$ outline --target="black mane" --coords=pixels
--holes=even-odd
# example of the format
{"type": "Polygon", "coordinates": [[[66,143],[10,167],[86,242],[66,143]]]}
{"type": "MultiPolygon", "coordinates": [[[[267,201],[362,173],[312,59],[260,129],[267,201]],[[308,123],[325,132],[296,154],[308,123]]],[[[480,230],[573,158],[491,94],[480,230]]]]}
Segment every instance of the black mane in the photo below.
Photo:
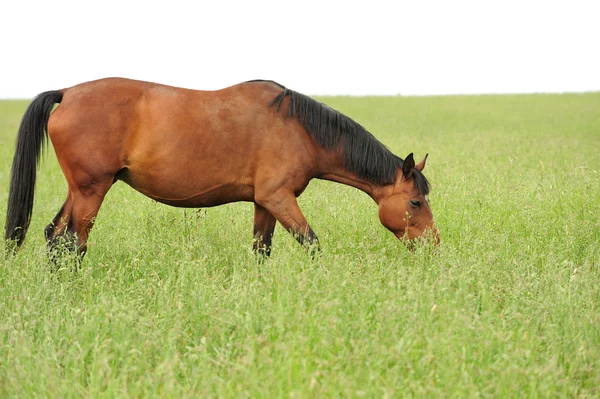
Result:
{"type": "MultiPolygon", "coordinates": [[[[362,126],[336,110],[305,95],[286,88],[282,85],[272,81],[258,80],[246,82],[268,82],[279,86],[282,90],[273,100],[269,106],[275,105],[278,112],[285,97],[290,97],[288,115],[297,117],[301,124],[314,139],[318,145],[329,151],[339,150],[343,154],[344,166],[359,177],[375,184],[382,185],[392,184],[396,181],[398,170],[401,170],[404,161],[393,153],[362,126]]],[[[430,186],[425,176],[415,169],[413,175],[416,186],[420,193],[426,196],[429,192],[430,186]]]]}

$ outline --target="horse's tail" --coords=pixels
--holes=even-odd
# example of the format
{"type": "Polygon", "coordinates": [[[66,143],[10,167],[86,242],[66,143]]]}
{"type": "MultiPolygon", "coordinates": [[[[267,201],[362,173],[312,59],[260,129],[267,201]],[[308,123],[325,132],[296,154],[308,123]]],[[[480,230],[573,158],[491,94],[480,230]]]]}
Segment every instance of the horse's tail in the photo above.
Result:
{"type": "Polygon", "coordinates": [[[40,158],[41,150],[45,146],[48,134],[47,129],[49,119],[55,103],[60,103],[63,97],[62,91],[48,91],[38,95],[29,106],[24,115],[19,128],[16,143],[15,153],[12,166],[10,188],[5,226],[5,239],[9,241],[8,246],[14,248],[16,242],[17,249],[24,241],[31,219],[34,197],[37,164],[40,158]]]}

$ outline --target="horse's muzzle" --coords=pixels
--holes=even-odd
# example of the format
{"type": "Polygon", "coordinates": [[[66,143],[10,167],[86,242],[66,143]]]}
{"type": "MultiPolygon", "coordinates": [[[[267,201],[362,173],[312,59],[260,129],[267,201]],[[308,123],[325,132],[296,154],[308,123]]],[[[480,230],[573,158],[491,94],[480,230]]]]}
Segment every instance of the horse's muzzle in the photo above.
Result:
{"type": "Polygon", "coordinates": [[[396,235],[407,247],[410,251],[414,251],[418,243],[431,243],[436,246],[440,245],[440,240],[439,229],[436,227],[432,228],[427,228],[422,235],[412,238],[405,234],[400,235],[396,233],[396,235]]]}

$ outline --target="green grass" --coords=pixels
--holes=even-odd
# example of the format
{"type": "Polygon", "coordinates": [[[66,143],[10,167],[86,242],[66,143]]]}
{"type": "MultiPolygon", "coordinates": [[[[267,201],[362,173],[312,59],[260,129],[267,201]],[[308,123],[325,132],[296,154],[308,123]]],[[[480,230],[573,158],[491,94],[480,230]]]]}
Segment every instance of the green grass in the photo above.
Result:
{"type": "MultiPolygon", "coordinates": [[[[322,243],[323,256],[312,262],[294,240],[278,226],[271,260],[258,265],[251,250],[252,205],[241,203],[197,211],[172,208],[153,202],[120,183],[109,192],[90,239],[90,249],[78,273],[65,268],[52,273],[47,262],[42,231],[64,201],[67,186],[51,149],[41,165],[31,230],[19,256],[0,260],[0,397],[408,397],[600,397],[600,93],[558,95],[354,98],[332,97],[321,99],[360,122],[402,158],[413,151],[417,160],[430,153],[425,173],[434,186],[430,198],[443,243],[435,255],[423,247],[411,254],[378,223],[377,207],[366,195],[354,189],[328,182],[312,181],[299,203],[322,243]]],[[[27,102],[0,102],[0,223],[4,224],[14,137],[27,102]]]]}

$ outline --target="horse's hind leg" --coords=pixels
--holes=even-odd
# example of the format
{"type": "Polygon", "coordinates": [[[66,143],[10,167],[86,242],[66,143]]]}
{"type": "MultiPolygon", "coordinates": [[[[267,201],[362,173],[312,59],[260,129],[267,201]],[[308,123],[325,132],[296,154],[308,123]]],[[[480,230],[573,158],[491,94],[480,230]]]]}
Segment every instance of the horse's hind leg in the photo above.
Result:
{"type": "Polygon", "coordinates": [[[88,236],[104,198],[114,181],[114,177],[110,176],[100,179],[83,179],[83,183],[77,184],[69,183],[69,192],[65,203],[50,225],[46,227],[45,234],[51,256],[55,248],[62,243],[66,245],[68,249],[76,251],[82,256],[86,254],[88,236]]]}
{"type": "Polygon", "coordinates": [[[70,210],[65,210],[65,208],[71,206],[68,197],[67,199],[54,218],[51,223],[47,225],[44,231],[44,235],[46,239],[49,250],[50,249],[54,248],[60,239],[66,239],[70,243],[69,246],[74,246],[74,232],[67,224],[67,220],[64,220],[71,214],[70,210]]]}

